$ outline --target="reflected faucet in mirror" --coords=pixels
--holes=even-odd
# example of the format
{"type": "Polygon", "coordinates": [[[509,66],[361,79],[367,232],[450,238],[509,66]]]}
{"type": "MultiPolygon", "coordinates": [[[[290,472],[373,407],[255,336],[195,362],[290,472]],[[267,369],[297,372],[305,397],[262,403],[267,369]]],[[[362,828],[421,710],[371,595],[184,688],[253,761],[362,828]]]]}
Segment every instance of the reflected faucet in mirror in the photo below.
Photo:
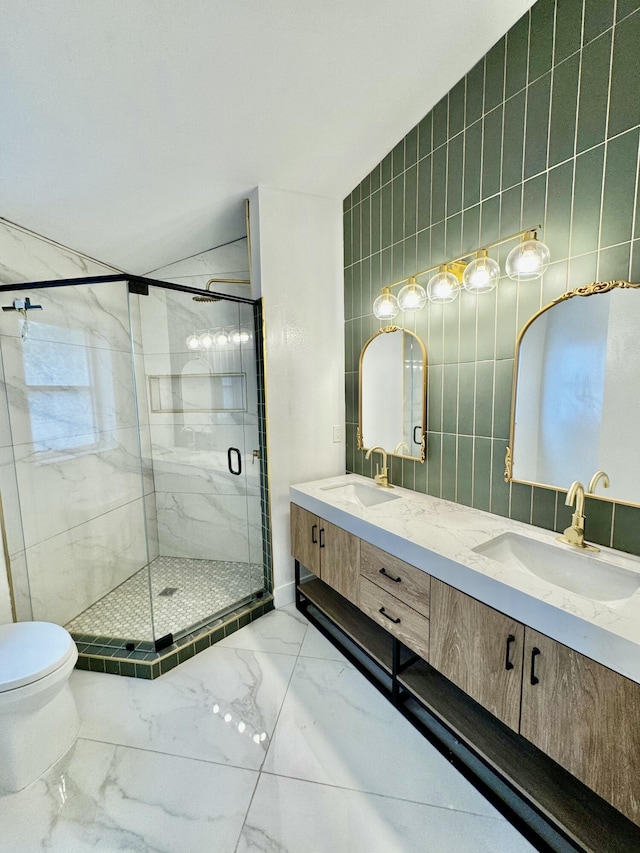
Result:
{"type": "Polygon", "coordinates": [[[182,433],[187,433],[187,447],[192,449],[196,449],[196,436],[194,428],[189,426],[183,426],[180,431],[182,433]]]}
{"type": "Polygon", "coordinates": [[[609,488],[610,484],[609,477],[605,471],[600,470],[595,473],[591,479],[587,491],[590,494],[595,494],[595,489],[599,481],[602,480],[603,486],[605,488],[609,488]]]}
{"type": "Polygon", "coordinates": [[[410,453],[410,449],[408,445],[405,441],[400,441],[395,447],[393,452],[397,455],[402,455],[403,448],[406,449],[408,455],[410,453]]]}
{"type": "Polygon", "coordinates": [[[571,485],[568,491],[565,503],[568,507],[575,505],[575,511],[572,516],[572,524],[566,528],[561,536],[556,537],[558,541],[583,550],[597,552],[601,549],[584,541],[585,517],[585,491],[582,483],[576,480],[571,485]]]}
{"type": "Polygon", "coordinates": [[[382,457],[382,469],[377,463],[376,466],[375,483],[384,488],[394,488],[388,481],[387,453],[383,447],[379,446],[373,446],[367,452],[365,458],[368,460],[373,452],[379,452],[382,457]]]}

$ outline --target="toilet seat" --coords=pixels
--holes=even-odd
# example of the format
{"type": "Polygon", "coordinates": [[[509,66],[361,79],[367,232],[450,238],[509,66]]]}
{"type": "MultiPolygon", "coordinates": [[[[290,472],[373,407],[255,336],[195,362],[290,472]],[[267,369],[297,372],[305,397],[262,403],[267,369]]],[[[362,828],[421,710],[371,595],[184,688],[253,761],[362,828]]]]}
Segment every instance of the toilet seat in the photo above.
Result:
{"type": "Polygon", "coordinates": [[[22,622],[0,626],[0,694],[35,682],[55,671],[76,655],[76,646],[69,633],[57,624],[45,622],[22,622]]]}

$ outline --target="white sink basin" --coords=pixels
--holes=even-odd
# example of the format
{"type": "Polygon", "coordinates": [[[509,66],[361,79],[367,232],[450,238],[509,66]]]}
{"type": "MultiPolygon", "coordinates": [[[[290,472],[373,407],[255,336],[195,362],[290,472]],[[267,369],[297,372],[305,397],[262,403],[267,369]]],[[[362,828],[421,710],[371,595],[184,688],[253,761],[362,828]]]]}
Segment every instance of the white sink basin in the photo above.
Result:
{"type": "Polygon", "coordinates": [[[400,496],[380,487],[374,486],[370,486],[360,483],[346,483],[324,488],[321,490],[331,492],[335,496],[361,507],[369,507],[381,504],[398,499],[400,496]]]}
{"type": "Polygon", "coordinates": [[[616,562],[610,562],[608,554],[598,554],[573,550],[568,546],[550,544],[513,533],[505,533],[472,549],[476,552],[491,558],[507,566],[536,576],[555,585],[590,599],[605,602],[627,599],[640,588],[640,560],[632,557],[611,555],[616,562]]]}

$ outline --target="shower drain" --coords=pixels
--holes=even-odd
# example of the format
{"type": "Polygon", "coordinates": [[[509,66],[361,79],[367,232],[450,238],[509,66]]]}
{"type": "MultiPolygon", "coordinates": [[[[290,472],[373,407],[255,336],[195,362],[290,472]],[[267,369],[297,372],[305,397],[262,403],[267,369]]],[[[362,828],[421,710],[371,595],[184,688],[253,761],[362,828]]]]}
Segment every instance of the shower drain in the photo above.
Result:
{"type": "Polygon", "coordinates": [[[160,596],[169,597],[174,595],[178,590],[178,588],[176,587],[165,587],[165,588],[157,594],[160,596]]]}

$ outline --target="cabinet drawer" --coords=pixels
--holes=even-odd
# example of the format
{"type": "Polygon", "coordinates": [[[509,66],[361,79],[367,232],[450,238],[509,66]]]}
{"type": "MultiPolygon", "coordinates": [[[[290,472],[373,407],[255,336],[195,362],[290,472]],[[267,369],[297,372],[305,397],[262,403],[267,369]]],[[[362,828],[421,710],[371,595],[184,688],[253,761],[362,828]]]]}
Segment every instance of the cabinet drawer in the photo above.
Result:
{"type": "Polygon", "coordinates": [[[428,661],[429,620],[361,575],[360,584],[360,609],[380,625],[400,640],[424,659],[428,661]]]}
{"type": "Polygon", "coordinates": [[[430,576],[426,573],[362,540],[361,547],[361,563],[360,570],[362,575],[401,601],[428,618],[429,614],[430,594],[430,576]]]}

